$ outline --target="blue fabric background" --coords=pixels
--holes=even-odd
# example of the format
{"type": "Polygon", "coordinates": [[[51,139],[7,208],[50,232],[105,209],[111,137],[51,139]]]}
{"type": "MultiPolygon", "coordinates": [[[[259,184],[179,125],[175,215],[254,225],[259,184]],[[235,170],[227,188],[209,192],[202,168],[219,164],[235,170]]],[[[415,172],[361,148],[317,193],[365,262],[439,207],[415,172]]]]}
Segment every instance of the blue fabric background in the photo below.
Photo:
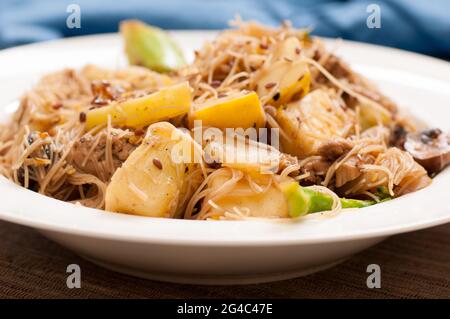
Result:
{"type": "Polygon", "coordinates": [[[163,28],[176,29],[216,29],[226,27],[229,20],[238,12],[244,19],[255,19],[268,24],[277,25],[283,19],[290,19],[296,27],[309,26],[314,28],[313,34],[332,37],[337,37],[386,45],[443,57],[450,57],[450,0],[287,0],[165,0],[161,1],[143,0],[110,1],[100,0],[0,0],[0,48],[69,36],[116,31],[120,20],[130,18],[140,19],[163,28]],[[81,29],[66,28],[67,6],[72,3],[79,4],[81,9],[81,29]],[[378,29],[368,29],[365,21],[369,15],[366,11],[367,6],[373,3],[381,6],[381,19],[382,27],[378,29]]]}

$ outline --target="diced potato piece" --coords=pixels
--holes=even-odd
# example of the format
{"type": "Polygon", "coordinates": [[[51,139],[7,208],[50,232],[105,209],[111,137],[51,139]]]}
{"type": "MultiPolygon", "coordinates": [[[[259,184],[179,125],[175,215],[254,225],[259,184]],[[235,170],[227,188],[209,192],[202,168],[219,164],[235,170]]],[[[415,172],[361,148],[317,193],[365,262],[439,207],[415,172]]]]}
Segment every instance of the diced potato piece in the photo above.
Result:
{"type": "Polygon", "coordinates": [[[231,92],[227,96],[208,101],[201,105],[197,105],[190,115],[190,123],[192,124],[194,120],[201,120],[203,126],[217,127],[222,129],[231,128],[245,128],[254,127],[258,128],[264,126],[266,120],[264,111],[259,100],[258,95],[254,92],[231,92]]]}
{"type": "Polygon", "coordinates": [[[152,124],[148,129],[147,134],[143,142],[128,158],[114,174],[106,192],[106,210],[131,214],[155,217],[178,217],[184,208],[181,202],[188,189],[187,176],[194,167],[193,161],[173,160],[172,151],[175,145],[180,146],[180,143],[195,143],[188,135],[183,134],[172,125],[166,122],[152,124]]]}
{"type": "Polygon", "coordinates": [[[299,50],[301,45],[298,39],[294,37],[290,37],[281,43],[275,50],[273,58],[273,63],[266,68],[262,70],[256,81],[258,88],[257,92],[259,96],[265,96],[271,92],[276,85],[277,91],[269,103],[276,105],[280,105],[285,104],[296,98],[300,98],[309,92],[310,84],[310,72],[307,63],[300,60],[299,50]]]}
{"type": "Polygon", "coordinates": [[[281,138],[282,151],[302,158],[316,153],[321,144],[333,138],[348,136],[354,126],[355,118],[353,111],[349,110],[345,110],[339,105],[338,101],[334,100],[332,91],[319,89],[313,91],[304,97],[302,100],[288,104],[285,108],[281,107],[278,110],[276,119],[282,131],[281,138]]]}
{"type": "MultiPolygon", "coordinates": [[[[254,217],[269,218],[267,217],[280,218],[289,217],[287,198],[285,196],[282,190],[272,184],[265,193],[256,193],[253,195],[248,195],[244,196],[240,195],[233,195],[234,192],[242,192],[249,191],[250,187],[245,179],[241,179],[237,184],[230,195],[227,195],[215,201],[215,202],[221,209],[213,208],[210,212],[216,213],[218,217],[224,214],[223,213],[222,208],[229,212],[235,212],[235,208],[242,212],[248,212],[250,217],[254,217]]],[[[216,188],[223,184],[227,180],[226,177],[219,176],[212,181],[212,188],[216,188]]],[[[262,177],[258,181],[261,185],[268,184],[268,176],[262,177]]]]}
{"type": "Polygon", "coordinates": [[[188,112],[191,105],[191,90],[187,82],[183,82],[169,87],[165,87],[154,93],[138,98],[134,98],[121,102],[111,104],[107,106],[91,110],[87,113],[86,122],[86,129],[88,130],[98,125],[107,123],[109,115],[113,124],[118,125],[123,125],[131,127],[139,127],[146,126],[153,123],[178,116],[188,112]]]}

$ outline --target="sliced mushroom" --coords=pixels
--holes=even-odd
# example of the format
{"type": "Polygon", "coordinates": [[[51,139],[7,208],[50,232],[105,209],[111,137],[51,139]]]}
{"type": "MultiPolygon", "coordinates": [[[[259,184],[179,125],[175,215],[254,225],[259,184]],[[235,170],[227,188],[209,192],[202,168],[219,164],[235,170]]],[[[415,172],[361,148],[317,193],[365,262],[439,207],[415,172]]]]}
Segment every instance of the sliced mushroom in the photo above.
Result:
{"type": "Polygon", "coordinates": [[[444,133],[439,129],[431,129],[417,133],[411,133],[407,135],[404,145],[405,150],[411,154],[415,160],[427,170],[429,174],[436,174],[450,164],[450,135],[444,133]]]}
{"type": "Polygon", "coordinates": [[[330,161],[334,161],[344,154],[350,151],[353,147],[352,143],[349,141],[345,139],[341,138],[335,138],[323,143],[317,150],[317,153],[326,159],[330,161]]]}
{"type": "Polygon", "coordinates": [[[393,146],[397,147],[401,149],[404,149],[404,144],[406,140],[408,133],[404,126],[400,124],[396,124],[393,128],[390,133],[389,140],[389,144],[393,146]]]}

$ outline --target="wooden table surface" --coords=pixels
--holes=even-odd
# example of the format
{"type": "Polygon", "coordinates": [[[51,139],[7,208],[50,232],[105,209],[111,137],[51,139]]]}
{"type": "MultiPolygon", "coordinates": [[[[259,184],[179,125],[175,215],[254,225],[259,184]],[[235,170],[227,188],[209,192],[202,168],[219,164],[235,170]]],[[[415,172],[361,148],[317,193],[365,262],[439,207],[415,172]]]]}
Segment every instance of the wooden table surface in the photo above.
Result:
{"type": "Polygon", "coordinates": [[[412,233],[395,236],[380,244],[351,258],[347,261],[331,269],[306,277],[265,284],[238,286],[202,286],[173,284],[150,281],[119,274],[100,268],[52,242],[30,229],[0,221],[0,297],[5,298],[392,298],[450,298],[450,224],[412,233]],[[68,289],[66,285],[67,274],[66,267],[70,264],[79,264],[81,268],[81,289],[68,289]],[[366,285],[367,274],[366,269],[368,264],[378,264],[381,268],[381,289],[369,289],[366,285]]]}

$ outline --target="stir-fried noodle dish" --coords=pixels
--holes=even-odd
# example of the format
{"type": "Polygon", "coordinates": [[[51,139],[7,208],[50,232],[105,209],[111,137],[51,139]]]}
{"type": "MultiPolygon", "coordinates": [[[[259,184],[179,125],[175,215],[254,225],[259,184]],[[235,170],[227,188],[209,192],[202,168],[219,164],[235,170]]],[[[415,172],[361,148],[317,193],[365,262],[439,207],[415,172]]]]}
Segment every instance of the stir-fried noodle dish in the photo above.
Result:
{"type": "Polygon", "coordinates": [[[117,71],[88,65],[79,70],[67,69],[46,75],[22,97],[19,107],[11,119],[0,127],[0,173],[18,185],[47,196],[76,204],[115,212],[156,217],[223,220],[261,218],[294,218],[313,213],[366,207],[426,188],[450,160],[449,135],[436,128],[428,128],[405,113],[364,76],[353,71],[333,50],[327,49],[321,40],[310,36],[307,30],[294,29],[287,21],[277,29],[237,19],[230,27],[196,52],[193,62],[187,63],[176,43],[163,31],[134,20],[121,23],[121,32],[130,66],[117,71]]]}

